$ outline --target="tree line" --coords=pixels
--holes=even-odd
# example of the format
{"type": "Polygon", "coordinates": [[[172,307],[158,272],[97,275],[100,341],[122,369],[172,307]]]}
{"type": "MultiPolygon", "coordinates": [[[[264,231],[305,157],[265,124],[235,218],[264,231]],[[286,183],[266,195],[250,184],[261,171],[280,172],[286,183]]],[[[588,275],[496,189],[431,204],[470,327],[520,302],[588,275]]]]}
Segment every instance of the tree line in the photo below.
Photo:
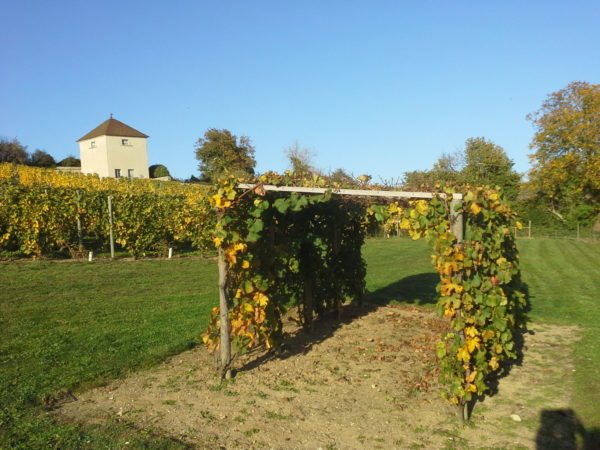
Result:
{"type": "MultiPolygon", "coordinates": [[[[523,220],[532,220],[539,226],[560,226],[573,227],[577,224],[600,226],[600,84],[573,82],[564,88],[548,95],[539,110],[527,116],[534,128],[534,134],[530,145],[532,169],[525,175],[514,171],[514,164],[503,148],[485,137],[474,137],[467,139],[463,149],[451,154],[442,154],[430,170],[406,172],[398,182],[386,183],[400,189],[434,191],[444,187],[488,186],[501,188],[505,197],[520,214],[523,220]]],[[[255,150],[247,136],[237,137],[228,130],[211,128],[197,141],[195,150],[202,181],[212,182],[225,173],[251,177],[255,175],[255,150]]],[[[368,175],[353,176],[341,168],[327,174],[315,167],[312,152],[296,143],[285,150],[290,170],[297,178],[311,178],[316,174],[341,187],[355,187],[367,184],[372,178],[368,175]]]]}
{"type": "Polygon", "coordinates": [[[22,164],[37,167],[52,168],[57,166],[66,167],[81,167],[80,160],[72,156],[67,157],[62,160],[57,162],[52,155],[43,150],[37,149],[31,153],[27,151],[27,146],[22,145],[17,138],[10,139],[6,138],[0,138],[0,163],[6,162],[9,163],[22,164]]]}

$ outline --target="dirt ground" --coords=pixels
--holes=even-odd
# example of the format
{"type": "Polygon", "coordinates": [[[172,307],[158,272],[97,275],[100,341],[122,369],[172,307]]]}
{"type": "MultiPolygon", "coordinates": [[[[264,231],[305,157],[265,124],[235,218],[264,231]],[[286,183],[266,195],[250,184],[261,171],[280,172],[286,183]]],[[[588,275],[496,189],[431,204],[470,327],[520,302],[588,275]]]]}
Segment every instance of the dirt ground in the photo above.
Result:
{"type": "Polygon", "coordinates": [[[573,367],[569,354],[579,332],[575,328],[552,326],[535,327],[525,338],[525,354],[522,364],[513,366],[508,376],[501,379],[496,394],[475,405],[471,424],[464,426],[459,423],[452,407],[440,398],[434,348],[446,324],[429,310],[411,306],[367,306],[347,306],[341,320],[319,321],[311,333],[302,333],[291,320],[286,322],[286,330],[291,333],[281,354],[273,356],[264,353],[248,354],[236,362],[237,373],[233,381],[222,383],[216,378],[214,356],[199,347],[171,358],[160,366],[79,395],[77,400],[65,404],[55,412],[64,420],[95,423],[117,420],[138,428],[174,437],[199,448],[353,449],[358,448],[535,448],[537,444],[562,442],[561,448],[570,448],[573,436],[548,436],[538,431],[548,411],[568,411],[573,367]],[[561,355],[560,368],[552,365],[551,354],[561,355]]]}

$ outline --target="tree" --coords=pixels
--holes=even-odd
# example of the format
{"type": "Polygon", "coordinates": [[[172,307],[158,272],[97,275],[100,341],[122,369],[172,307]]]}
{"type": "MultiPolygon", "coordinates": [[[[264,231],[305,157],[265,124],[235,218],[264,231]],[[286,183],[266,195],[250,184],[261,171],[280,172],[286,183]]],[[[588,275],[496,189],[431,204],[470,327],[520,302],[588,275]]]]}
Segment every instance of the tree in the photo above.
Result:
{"type": "Polygon", "coordinates": [[[149,174],[150,178],[170,177],[170,174],[166,166],[165,166],[161,164],[156,164],[158,165],[151,165],[149,168],[149,174]]]}
{"type": "Polygon", "coordinates": [[[538,199],[546,203],[551,212],[564,219],[565,215],[574,214],[578,215],[583,207],[590,219],[598,212],[600,205],[600,84],[591,84],[584,82],[572,82],[566,87],[549,95],[539,110],[527,117],[533,124],[536,131],[529,147],[536,151],[530,156],[533,166],[529,176],[529,185],[538,199]]]}
{"type": "Polygon", "coordinates": [[[196,159],[200,161],[199,168],[203,181],[207,181],[211,182],[226,174],[230,174],[241,177],[250,177],[254,175],[254,170],[256,163],[254,156],[255,151],[248,137],[242,135],[239,139],[228,130],[222,128],[222,130],[211,128],[206,131],[203,138],[198,139],[195,150],[196,154],[196,159]]]}
{"type": "Polygon", "coordinates": [[[503,148],[482,137],[466,139],[464,150],[450,154],[443,154],[434,165],[432,170],[407,172],[404,174],[403,187],[413,190],[436,190],[436,184],[451,185],[459,188],[464,185],[501,187],[509,200],[515,200],[519,191],[520,175],[513,170],[513,163],[506,154],[503,148]]]}
{"type": "Polygon", "coordinates": [[[72,156],[69,156],[60,161],[57,165],[60,167],[81,167],[81,160],[72,156]]]}
{"type": "Polygon", "coordinates": [[[503,148],[481,137],[467,139],[464,152],[464,166],[461,171],[460,176],[462,182],[474,186],[481,186],[485,185],[493,187],[500,186],[508,200],[515,200],[519,192],[519,187],[521,176],[513,170],[514,163],[508,157],[503,148]]]}
{"type": "Polygon", "coordinates": [[[26,164],[28,159],[28,155],[26,151],[27,147],[22,145],[16,138],[9,140],[6,138],[0,138],[0,162],[7,162],[21,164],[26,164]]]}
{"type": "Polygon", "coordinates": [[[306,148],[302,148],[296,140],[294,144],[286,149],[285,153],[289,161],[290,170],[297,176],[301,178],[311,177],[313,173],[318,173],[318,171],[315,167],[313,161],[315,154],[314,152],[306,148]]]}
{"type": "Polygon", "coordinates": [[[347,188],[351,188],[360,186],[359,182],[351,175],[341,168],[338,168],[329,175],[329,182],[339,187],[347,188]]]}
{"type": "Polygon", "coordinates": [[[48,168],[52,167],[56,167],[57,163],[53,157],[45,151],[37,149],[31,154],[28,159],[28,164],[32,166],[39,167],[44,167],[48,168]]]}

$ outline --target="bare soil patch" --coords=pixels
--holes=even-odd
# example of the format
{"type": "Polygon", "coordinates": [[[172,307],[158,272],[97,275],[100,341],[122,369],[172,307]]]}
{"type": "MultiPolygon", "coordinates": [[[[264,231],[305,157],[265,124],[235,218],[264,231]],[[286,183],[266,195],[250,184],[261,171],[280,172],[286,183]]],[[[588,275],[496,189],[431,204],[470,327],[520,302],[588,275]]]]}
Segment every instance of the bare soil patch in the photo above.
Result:
{"type": "Polygon", "coordinates": [[[311,333],[303,333],[291,320],[285,324],[290,336],[279,355],[256,352],[240,358],[236,364],[238,371],[233,381],[221,384],[216,376],[213,356],[200,347],[183,353],[150,370],[138,372],[129,378],[78,395],[78,399],[62,405],[56,412],[60,420],[99,423],[118,420],[135,427],[180,439],[198,448],[468,448],[535,448],[539,430],[541,412],[568,408],[572,368],[570,349],[579,332],[573,327],[543,326],[526,336],[525,355],[522,365],[513,367],[508,375],[501,380],[496,394],[475,406],[472,425],[464,426],[459,423],[452,407],[440,398],[434,348],[447,324],[428,309],[410,306],[346,306],[341,319],[319,321],[311,333]],[[561,354],[560,368],[551,360],[553,355],[561,354]]]}

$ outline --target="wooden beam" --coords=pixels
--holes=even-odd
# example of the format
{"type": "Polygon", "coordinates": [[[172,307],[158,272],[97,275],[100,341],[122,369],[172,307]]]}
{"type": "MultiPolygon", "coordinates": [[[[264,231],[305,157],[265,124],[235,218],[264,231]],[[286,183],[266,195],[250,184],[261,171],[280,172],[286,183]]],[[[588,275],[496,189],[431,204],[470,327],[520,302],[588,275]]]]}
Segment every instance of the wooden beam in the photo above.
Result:
{"type": "MultiPolygon", "coordinates": [[[[300,193],[323,194],[329,191],[335,194],[341,195],[356,196],[378,197],[416,199],[430,199],[436,196],[446,199],[446,193],[416,192],[392,191],[361,190],[351,189],[320,188],[306,187],[286,186],[260,185],[266,191],[291,192],[300,193]]],[[[244,183],[240,183],[237,188],[244,189],[252,189],[259,185],[244,183]]],[[[456,200],[462,200],[462,194],[454,193],[451,197],[456,200]]]]}

